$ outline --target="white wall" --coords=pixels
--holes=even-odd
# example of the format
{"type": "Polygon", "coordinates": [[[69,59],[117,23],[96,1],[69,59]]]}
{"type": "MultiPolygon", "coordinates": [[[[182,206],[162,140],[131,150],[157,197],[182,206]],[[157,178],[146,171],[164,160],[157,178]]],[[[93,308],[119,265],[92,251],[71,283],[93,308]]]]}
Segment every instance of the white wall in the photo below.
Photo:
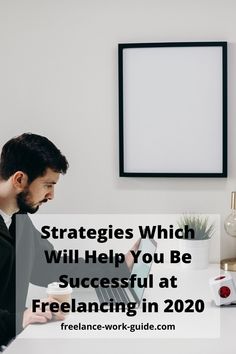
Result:
{"type": "MultiPolygon", "coordinates": [[[[46,135],[60,147],[69,159],[71,167],[66,177],[62,178],[55,201],[44,207],[41,212],[51,213],[179,213],[188,212],[220,213],[223,219],[229,211],[231,191],[236,189],[236,139],[234,139],[236,126],[236,106],[235,93],[236,71],[236,29],[235,24],[236,2],[231,0],[61,0],[0,0],[0,115],[1,119],[0,134],[0,145],[13,136],[23,132],[28,131],[46,135]],[[229,42],[229,58],[228,62],[229,74],[228,94],[229,126],[228,135],[229,157],[229,177],[225,179],[118,178],[118,112],[117,89],[117,42],[200,41],[224,40],[229,42]]],[[[222,256],[231,256],[236,254],[236,241],[227,236],[222,227],[222,256]]]]}

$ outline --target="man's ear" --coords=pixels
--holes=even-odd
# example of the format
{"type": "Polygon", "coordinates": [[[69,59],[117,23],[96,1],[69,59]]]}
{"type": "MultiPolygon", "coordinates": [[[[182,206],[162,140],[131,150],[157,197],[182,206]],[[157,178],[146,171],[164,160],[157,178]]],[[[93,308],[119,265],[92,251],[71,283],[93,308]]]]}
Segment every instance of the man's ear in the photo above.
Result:
{"type": "Polygon", "coordinates": [[[28,178],[27,174],[21,171],[18,171],[13,174],[11,178],[12,179],[12,183],[15,189],[19,192],[21,192],[28,184],[28,178]]]}

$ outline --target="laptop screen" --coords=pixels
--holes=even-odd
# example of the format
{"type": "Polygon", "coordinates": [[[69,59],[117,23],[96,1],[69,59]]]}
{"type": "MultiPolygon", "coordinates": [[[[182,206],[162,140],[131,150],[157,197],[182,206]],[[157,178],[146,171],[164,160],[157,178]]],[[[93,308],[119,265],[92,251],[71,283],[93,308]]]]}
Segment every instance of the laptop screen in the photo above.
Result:
{"type": "MultiPolygon", "coordinates": [[[[142,259],[142,255],[146,253],[150,253],[152,256],[155,252],[156,248],[156,243],[154,240],[150,239],[142,239],[140,242],[139,250],[143,251],[141,252],[139,257],[139,261],[133,265],[132,271],[131,275],[134,274],[141,278],[147,278],[151,269],[152,262],[148,263],[144,263],[142,259]]],[[[137,286],[136,285],[133,289],[137,297],[139,302],[141,301],[145,288],[141,288],[137,286]]]]}

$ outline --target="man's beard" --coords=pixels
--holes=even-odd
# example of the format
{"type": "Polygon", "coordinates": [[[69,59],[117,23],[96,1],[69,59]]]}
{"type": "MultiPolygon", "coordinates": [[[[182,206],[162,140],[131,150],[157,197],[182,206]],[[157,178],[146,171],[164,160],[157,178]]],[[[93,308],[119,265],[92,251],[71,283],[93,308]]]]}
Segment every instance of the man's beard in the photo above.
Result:
{"type": "MultiPolygon", "coordinates": [[[[39,208],[39,205],[36,206],[28,201],[26,200],[29,199],[30,193],[28,189],[25,189],[25,190],[18,194],[17,197],[17,201],[18,207],[21,212],[33,214],[37,212],[39,208]]],[[[45,199],[40,202],[45,202],[48,200],[46,199],[45,199]]]]}

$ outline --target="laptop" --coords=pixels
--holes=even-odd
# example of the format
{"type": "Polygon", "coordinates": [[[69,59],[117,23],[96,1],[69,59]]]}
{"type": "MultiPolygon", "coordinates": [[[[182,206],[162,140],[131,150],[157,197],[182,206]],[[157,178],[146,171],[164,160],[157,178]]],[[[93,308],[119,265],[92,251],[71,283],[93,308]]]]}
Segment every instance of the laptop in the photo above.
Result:
{"type": "MultiPolygon", "coordinates": [[[[138,308],[144,295],[145,288],[141,288],[137,286],[133,287],[129,286],[125,288],[119,287],[116,288],[112,287],[105,288],[101,287],[94,289],[80,290],[78,293],[78,300],[81,302],[85,302],[110,303],[112,298],[112,303],[118,303],[122,302],[126,304],[130,302],[135,302],[138,308]]],[[[146,253],[154,254],[156,250],[157,244],[153,239],[141,239],[139,246],[139,250],[141,250],[138,262],[133,264],[132,273],[131,271],[130,277],[135,274],[138,278],[147,278],[151,270],[152,262],[148,263],[144,263],[142,260],[142,255],[146,253]]]]}

